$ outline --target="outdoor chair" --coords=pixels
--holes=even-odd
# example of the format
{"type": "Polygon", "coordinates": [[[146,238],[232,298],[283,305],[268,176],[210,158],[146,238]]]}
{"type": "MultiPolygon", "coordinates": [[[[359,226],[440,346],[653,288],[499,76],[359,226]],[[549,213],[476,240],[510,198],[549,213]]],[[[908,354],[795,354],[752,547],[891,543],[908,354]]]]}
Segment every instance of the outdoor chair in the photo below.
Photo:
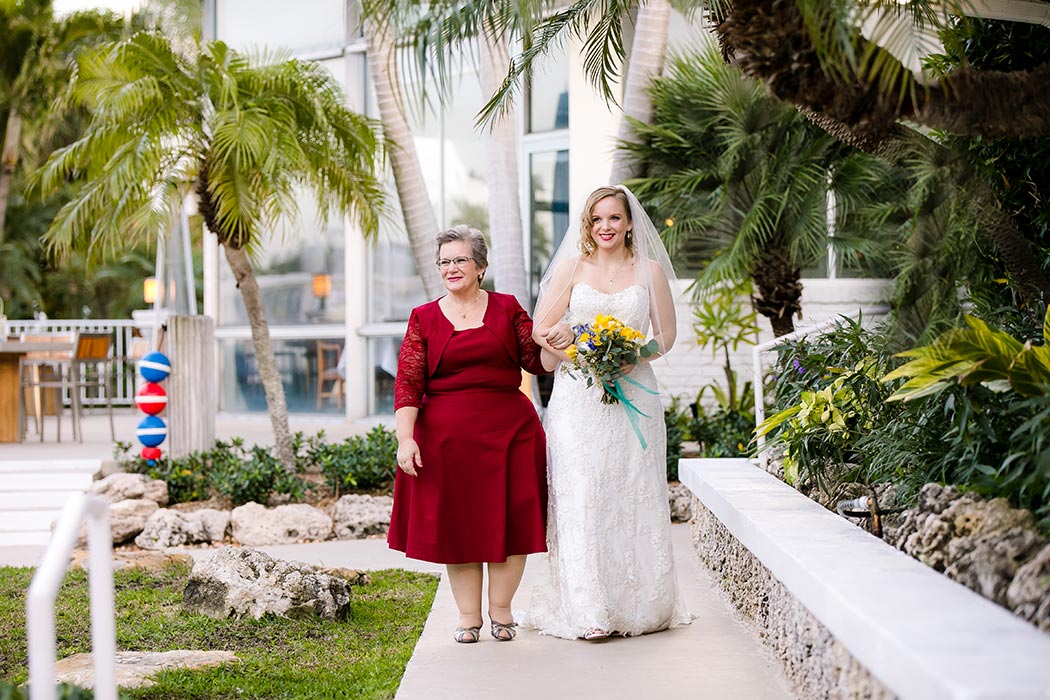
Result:
{"type": "Polygon", "coordinates": [[[339,408],[343,408],[343,380],[339,373],[338,364],[343,349],[341,344],[334,342],[329,342],[318,340],[316,342],[318,377],[317,382],[317,409],[322,410],[325,399],[334,398],[339,408]]]}
{"type": "Polygon", "coordinates": [[[77,335],[74,351],[68,367],[68,381],[70,390],[75,436],[82,442],[81,418],[83,410],[83,399],[88,398],[104,398],[107,408],[111,433],[111,439],[115,441],[115,433],[112,400],[113,389],[112,382],[113,377],[111,351],[113,336],[108,332],[82,332],[77,335]]]}
{"type": "MultiPolygon", "coordinates": [[[[20,381],[19,430],[20,438],[24,440],[28,425],[28,412],[32,412],[36,431],[42,442],[44,439],[44,424],[46,415],[54,414],[56,418],[56,439],[61,442],[61,426],[64,407],[64,397],[69,387],[66,368],[71,356],[70,350],[36,351],[27,353],[22,359],[20,365],[20,381]]],[[[72,342],[73,338],[67,335],[25,335],[24,342],[66,344],[72,342]]],[[[74,419],[74,437],[78,427],[74,419]]]]}

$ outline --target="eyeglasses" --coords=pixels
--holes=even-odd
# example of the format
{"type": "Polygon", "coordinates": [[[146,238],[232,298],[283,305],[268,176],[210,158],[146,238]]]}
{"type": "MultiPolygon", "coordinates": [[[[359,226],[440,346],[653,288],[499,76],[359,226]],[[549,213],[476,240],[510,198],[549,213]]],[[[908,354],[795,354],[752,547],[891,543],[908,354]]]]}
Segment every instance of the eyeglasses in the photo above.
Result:
{"type": "Polygon", "coordinates": [[[462,268],[470,261],[475,259],[471,257],[458,257],[450,259],[438,259],[436,265],[442,270],[448,269],[451,265],[455,265],[458,268],[462,268]]]}

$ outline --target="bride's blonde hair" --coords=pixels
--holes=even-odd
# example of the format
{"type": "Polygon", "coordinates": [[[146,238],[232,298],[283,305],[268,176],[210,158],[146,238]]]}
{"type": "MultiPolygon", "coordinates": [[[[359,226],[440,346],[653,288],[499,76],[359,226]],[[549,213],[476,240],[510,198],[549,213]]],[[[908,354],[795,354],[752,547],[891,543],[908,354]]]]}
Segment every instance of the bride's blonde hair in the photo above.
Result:
{"type": "MultiPolygon", "coordinates": [[[[581,215],[580,226],[580,246],[582,254],[590,256],[597,250],[597,244],[593,235],[593,225],[591,221],[593,210],[598,202],[608,197],[614,197],[621,203],[628,217],[629,224],[633,225],[633,218],[629,200],[626,194],[621,188],[604,186],[593,191],[586,201],[581,215]]],[[[634,253],[634,243],[632,231],[629,227],[625,239],[625,243],[628,251],[632,256],[634,253]]]]}

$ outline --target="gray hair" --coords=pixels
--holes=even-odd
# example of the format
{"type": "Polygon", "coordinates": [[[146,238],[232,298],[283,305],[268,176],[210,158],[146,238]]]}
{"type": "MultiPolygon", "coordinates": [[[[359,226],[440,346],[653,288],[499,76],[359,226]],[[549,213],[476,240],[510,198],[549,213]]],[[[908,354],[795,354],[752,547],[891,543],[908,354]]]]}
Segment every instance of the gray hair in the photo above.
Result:
{"type": "Polygon", "coordinates": [[[478,268],[488,268],[487,254],[488,250],[484,236],[481,231],[466,224],[460,224],[439,232],[436,237],[438,253],[442,245],[455,241],[464,241],[470,244],[471,250],[471,256],[478,268]]]}

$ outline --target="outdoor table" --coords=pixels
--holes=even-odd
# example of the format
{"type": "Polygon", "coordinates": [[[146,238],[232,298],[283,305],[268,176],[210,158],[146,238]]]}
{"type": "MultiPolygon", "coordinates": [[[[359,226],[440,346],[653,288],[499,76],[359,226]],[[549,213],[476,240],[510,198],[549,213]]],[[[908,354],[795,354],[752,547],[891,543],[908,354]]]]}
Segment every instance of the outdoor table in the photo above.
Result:
{"type": "Polygon", "coordinates": [[[11,342],[0,342],[0,443],[18,442],[20,438],[19,421],[19,408],[22,397],[20,382],[20,360],[29,352],[71,352],[75,346],[70,342],[11,342]]]}

